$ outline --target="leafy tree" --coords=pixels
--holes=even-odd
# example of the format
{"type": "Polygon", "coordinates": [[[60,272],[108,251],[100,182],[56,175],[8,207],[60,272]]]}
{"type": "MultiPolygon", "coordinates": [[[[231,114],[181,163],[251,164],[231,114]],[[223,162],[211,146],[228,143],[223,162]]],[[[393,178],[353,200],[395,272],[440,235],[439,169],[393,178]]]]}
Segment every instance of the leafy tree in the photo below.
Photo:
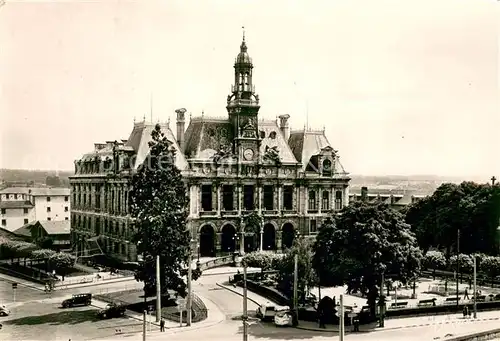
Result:
{"type": "Polygon", "coordinates": [[[406,222],[410,224],[417,237],[419,243],[423,249],[427,250],[431,247],[445,250],[448,259],[457,249],[457,231],[460,231],[460,240],[468,242],[460,242],[459,251],[469,254],[475,252],[481,252],[489,254],[497,254],[499,243],[496,230],[499,224],[500,212],[500,185],[480,184],[469,182],[464,182],[460,184],[453,184],[449,183],[441,185],[431,196],[421,200],[411,206],[408,210],[406,216],[406,222]]]}
{"type": "Polygon", "coordinates": [[[49,258],[48,260],[50,269],[55,270],[57,274],[64,275],[67,273],[70,268],[72,268],[75,262],[76,258],[72,255],[60,252],[58,253],[54,252],[49,258]]]}
{"type": "Polygon", "coordinates": [[[416,278],[420,270],[422,255],[421,251],[418,247],[415,236],[410,230],[410,226],[405,223],[402,215],[385,204],[370,205],[362,202],[356,202],[343,209],[335,219],[321,228],[314,245],[313,266],[319,277],[321,286],[331,286],[348,285],[348,293],[355,292],[360,292],[367,297],[372,316],[375,315],[375,306],[382,274],[404,283],[408,283],[416,278]]]}
{"type": "MultiPolygon", "coordinates": [[[[188,213],[189,198],[180,171],[175,165],[175,152],[172,147],[172,143],[166,137],[157,124],[151,134],[152,140],[149,144],[150,151],[143,164],[133,176],[131,183],[132,187],[130,194],[130,211],[135,220],[137,231],[135,238],[138,254],[143,254],[143,260],[136,274],[136,280],[145,282],[145,290],[147,295],[154,294],[156,286],[156,256],[160,255],[160,273],[162,294],[168,296],[168,290],[173,290],[182,296],[186,296],[186,284],[183,278],[188,265],[188,256],[191,251],[190,234],[186,227],[186,220],[188,213]]],[[[196,270],[192,275],[195,280],[199,274],[196,270]]]]}
{"type": "MultiPolygon", "coordinates": [[[[466,254],[459,254],[458,259],[459,265],[458,263],[459,269],[459,271],[465,273],[472,273],[473,269],[473,260],[471,256],[466,254]]],[[[449,270],[452,271],[456,271],[457,263],[457,257],[458,256],[454,255],[450,257],[449,264],[449,270]]]]}
{"type": "Polygon", "coordinates": [[[446,267],[446,259],[443,253],[439,251],[428,251],[423,258],[422,264],[424,268],[431,269],[445,269],[446,267]]]}
{"type": "Polygon", "coordinates": [[[277,276],[277,289],[287,296],[293,298],[294,271],[294,259],[295,255],[298,255],[298,281],[297,289],[299,302],[303,302],[305,300],[308,286],[314,282],[314,272],[312,266],[312,259],[313,255],[311,242],[307,239],[301,238],[296,238],[292,246],[282,258],[278,260],[277,269],[279,272],[277,276]]]}

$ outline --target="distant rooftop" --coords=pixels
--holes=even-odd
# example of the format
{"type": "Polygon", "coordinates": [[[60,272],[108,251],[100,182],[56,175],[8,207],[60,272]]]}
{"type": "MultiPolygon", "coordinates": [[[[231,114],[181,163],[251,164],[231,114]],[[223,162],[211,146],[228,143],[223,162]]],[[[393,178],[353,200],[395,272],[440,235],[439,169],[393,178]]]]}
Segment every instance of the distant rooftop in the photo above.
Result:
{"type": "Polygon", "coordinates": [[[48,188],[40,187],[10,187],[0,190],[0,194],[30,194],[34,196],[70,196],[70,188],[54,188],[46,187],[48,188]]]}

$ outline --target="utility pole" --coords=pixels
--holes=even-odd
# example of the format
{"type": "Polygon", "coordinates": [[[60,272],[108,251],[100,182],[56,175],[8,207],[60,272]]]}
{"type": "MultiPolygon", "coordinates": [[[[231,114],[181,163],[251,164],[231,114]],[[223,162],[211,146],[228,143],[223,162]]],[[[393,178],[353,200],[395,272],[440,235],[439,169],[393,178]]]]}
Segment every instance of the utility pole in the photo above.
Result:
{"type": "Polygon", "coordinates": [[[293,292],[293,307],[295,314],[296,321],[298,322],[298,254],[295,254],[294,259],[294,273],[293,292]]]}
{"type": "Polygon", "coordinates": [[[160,261],[160,257],[158,254],[156,257],[156,310],[156,322],[160,322],[161,318],[161,312],[162,308],[161,301],[161,290],[160,261]]]}
{"type": "Polygon", "coordinates": [[[476,295],[477,295],[476,290],[476,274],[477,270],[476,261],[476,257],[474,254],[473,259],[473,316],[475,320],[477,318],[477,314],[476,295]]]}
{"type": "Polygon", "coordinates": [[[188,292],[187,297],[187,326],[191,326],[192,318],[192,263],[192,255],[191,250],[190,248],[188,259],[188,263],[187,288],[188,292]]]}
{"type": "Polygon", "coordinates": [[[247,320],[248,320],[247,299],[247,268],[246,264],[244,264],[243,269],[243,314],[242,318],[243,324],[243,341],[247,341],[248,339],[248,331],[247,326],[248,328],[247,320]]]}
{"type": "Polygon", "coordinates": [[[457,309],[459,306],[459,263],[459,253],[460,235],[460,231],[461,230],[457,229],[457,253],[456,258],[457,256],[456,263],[456,303],[457,309]]]}
{"type": "Polygon", "coordinates": [[[143,341],[146,341],[146,322],[147,314],[147,310],[144,310],[143,313],[143,341]]]}
{"type": "Polygon", "coordinates": [[[264,229],[263,231],[263,226],[261,223],[260,230],[260,250],[262,253],[263,249],[263,237],[264,229]]]}
{"type": "Polygon", "coordinates": [[[339,341],[344,341],[344,311],[343,298],[343,294],[340,294],[339,301],[339,311],[338,309],[339,317],[339,341]]]}
{"type": "Polygon", "coordinates": [[[381,276],[381,282],[379,296],[379,326],[383,328],[384,326],[384,305],[385,305],[383,297],[384,285],[384,273],[382,273],[381,276]]]}

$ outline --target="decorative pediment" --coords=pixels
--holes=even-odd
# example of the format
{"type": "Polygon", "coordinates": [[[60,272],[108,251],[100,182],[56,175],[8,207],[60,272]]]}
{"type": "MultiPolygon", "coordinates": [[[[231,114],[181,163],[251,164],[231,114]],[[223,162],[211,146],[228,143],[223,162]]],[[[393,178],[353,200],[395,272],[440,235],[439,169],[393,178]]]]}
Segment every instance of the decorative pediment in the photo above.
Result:
{"type": "Polygon", "coordinates": [[[330,146],[326,146],[320,150],[320,154],[325,155],[329,155],[336,156],[338,151],[334,149],[330,146]]]}

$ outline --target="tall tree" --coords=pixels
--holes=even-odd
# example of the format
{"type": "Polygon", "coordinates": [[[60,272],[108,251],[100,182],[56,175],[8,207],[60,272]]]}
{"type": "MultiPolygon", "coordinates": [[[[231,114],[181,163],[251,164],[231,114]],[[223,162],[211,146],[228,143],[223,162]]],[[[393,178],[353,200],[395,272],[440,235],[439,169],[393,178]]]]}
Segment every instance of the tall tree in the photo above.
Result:
{"type": "Polygon", "coordinates": [[[395,211],[385,204],[370,205],[360,202],[356,202],[344,208],[337,217],[321,228],[314,245],[313,265],[322,286],[331,286],[348,285],[348,292],[359,292],[366,296],[373,316],[375,312],[375,305],[378,295],[382,274],[405,283],[411,282],[417,275],[420,270],[422,255],[421,251],[418,247],[415,236],[410,230],[410,226],[404,222],[404,218],[399,212],[395,211]]]}
{"type": "Polygon", "coordinates": [[[137,251],[144,256],[136,275],[136,279],[145,282],[146,293],[151,296],[155,291],[156,283],[155,268],[156,264],[155,259],[159,254],[161,267],[160,271],[162,294],[168,295],[167,290],[173,290],[182,296],[186,295],[186,284],[183,278],[188,264],[188,256],[191,251],[190,240],[190,234],[186,227],[189,199],[180,171],[175,165],[175,152],[170,141],[166,137],[157,124],[151,134],[152,140],[149,144],[150,150],[149,154],[142,165],[134,175],[131,182],[132,188],[130,192],[130,213],[135,218],[137,251]]]}
{"type": "Polygon", "coordinates": [[[277,276],[277,289],[292,299],[293,295],[294,273],[294,259],[295,255],[298,255],[298,282],[297,289],[299,302],[303,302],[306,298],[307,288],[316,284],[313,281],[312,256],[313,256],[311,244],[309,240],[304,238],[297,238],[292,246],[278,262],[277,268],[279,272],[277,276]]]}

